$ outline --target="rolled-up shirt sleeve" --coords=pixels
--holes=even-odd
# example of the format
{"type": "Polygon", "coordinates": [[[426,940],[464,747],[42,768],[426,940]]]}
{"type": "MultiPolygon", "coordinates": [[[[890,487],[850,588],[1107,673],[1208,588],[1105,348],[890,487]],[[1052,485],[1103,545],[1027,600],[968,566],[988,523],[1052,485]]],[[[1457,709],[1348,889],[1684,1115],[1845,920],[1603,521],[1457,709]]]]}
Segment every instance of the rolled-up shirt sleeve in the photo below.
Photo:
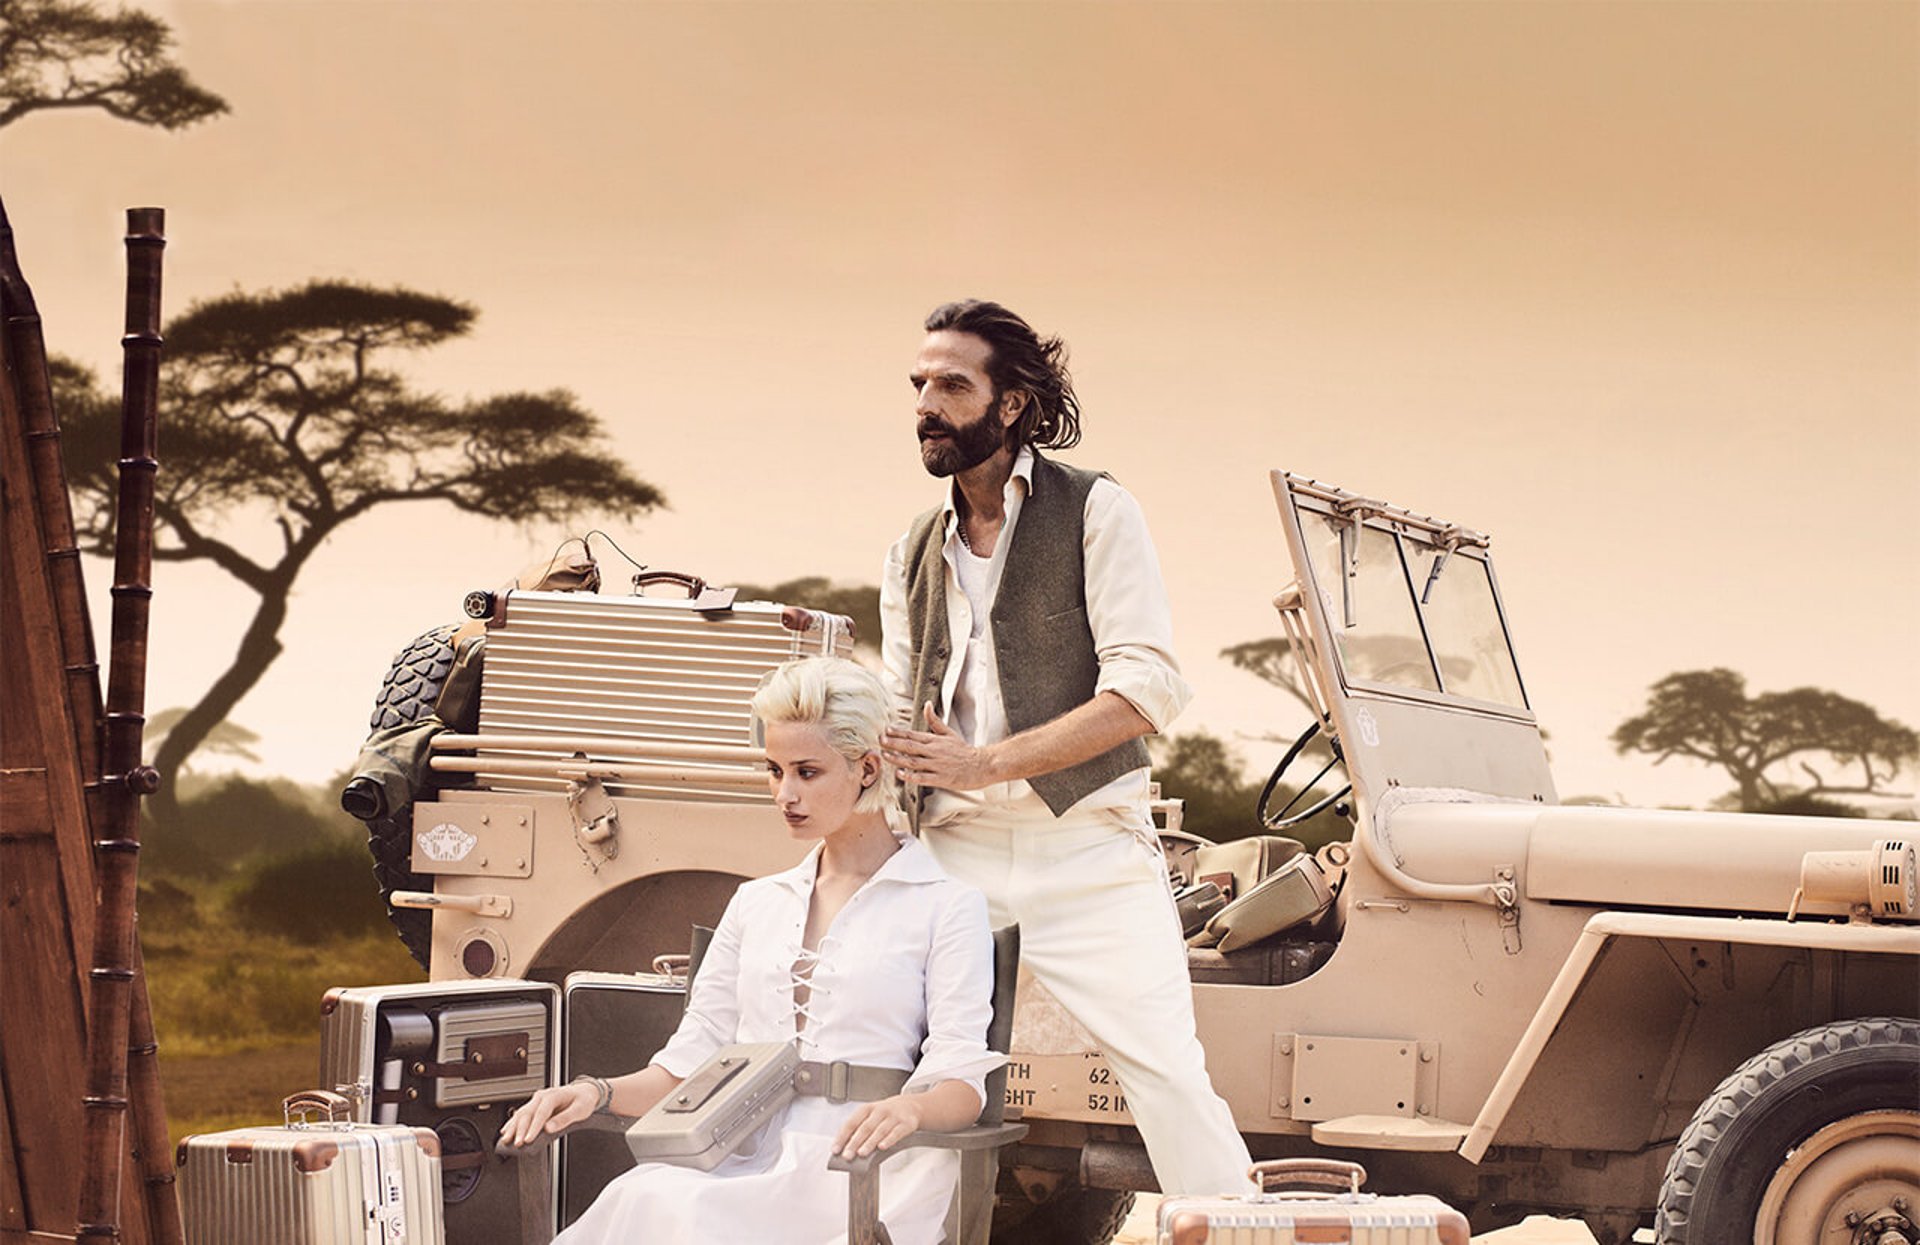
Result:
{"type": "Polygon", "coordinates": [[[725,911],[693,981],[687,1009],[672,1038],[648,1061],[683,1079],[724,1046],[735,1042],[739,1023],[738,999],[741,940],[740,891],[736,892],[725,911]]]}
{"type": "Polygon", "coordinates": [[[994,986],[992,940],[984,897],[971,887],[954,886],[940,913],[931,937],[926,974],[927,1034],[922,1044],[920,1058],[903,1092],[920,1092],[949,1079],[969,1084],[984,1104],[984,1078],[1006,1061],[1005,1053],[990,1051],[983,1042],[990,1019],[994,986]]]}
{"type": "Polygon", "coordinates": [[[1086,500],[1083,551],[1087,613],[1100,667],[1095,693],[1111,691],[1125,698],[1158,733],[1163,733],[1191,700],[1192,688],[1181,676],[1173,651],[1171,610],[1156,554],[1141,508],[1131,494],[1104,477],[1091,488],[1086,500]]]}

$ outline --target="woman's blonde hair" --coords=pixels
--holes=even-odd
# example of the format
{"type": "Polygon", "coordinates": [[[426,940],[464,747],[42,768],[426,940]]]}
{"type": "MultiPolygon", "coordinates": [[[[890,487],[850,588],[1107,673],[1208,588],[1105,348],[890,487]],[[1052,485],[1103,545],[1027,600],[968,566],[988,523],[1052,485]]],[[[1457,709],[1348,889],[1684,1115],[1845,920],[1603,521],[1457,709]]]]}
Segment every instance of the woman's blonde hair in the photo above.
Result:
{"type": "MultiPolygon", "coordinates": [[[[767,673],[751,701],[755,746],[764,746],[764,724],[770,722],[813,724],[821,728],[833,749],[852,764],[880,750],[882,733],[892,719],[891,698],[877,676],[854,662],[837,656],[817,656],[791,661],[767,673]]],[[[897,804],[897,784],[893,770],[882,762],[878,779],[866,788],[854,806],[856,812],[880,812],[897,804]]]]}

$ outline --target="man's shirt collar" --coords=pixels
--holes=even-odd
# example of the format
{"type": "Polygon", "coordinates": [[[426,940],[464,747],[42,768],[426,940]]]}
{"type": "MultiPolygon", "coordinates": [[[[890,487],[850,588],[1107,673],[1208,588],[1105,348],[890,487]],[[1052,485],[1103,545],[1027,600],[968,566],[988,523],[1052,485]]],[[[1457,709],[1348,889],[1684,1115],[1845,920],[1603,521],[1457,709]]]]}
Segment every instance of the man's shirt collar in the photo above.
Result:
{"type": "MultiPolygon", "coordinates": [[[[1018,452],[1009,478],[1003,490],[1003,497],[1010,507],[1015,498],[1015,481],[1019,481],[1023,496],[1031,494],[1034,452],[1030,446],[1023,446],[1018,452]]],[[[951,483],[944,496],[943,506],[946,532],[950,534],[957,520],[957,508],[958,485],[956,481],[951,483]]]]}

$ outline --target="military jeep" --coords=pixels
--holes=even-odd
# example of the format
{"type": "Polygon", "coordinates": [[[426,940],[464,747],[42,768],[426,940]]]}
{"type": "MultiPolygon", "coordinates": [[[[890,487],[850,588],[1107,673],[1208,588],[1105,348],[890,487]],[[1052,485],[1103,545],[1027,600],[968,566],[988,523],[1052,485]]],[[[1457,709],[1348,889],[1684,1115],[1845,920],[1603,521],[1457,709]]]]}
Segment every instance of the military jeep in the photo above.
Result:
{"type": "MultiPolygon", "coordinates": [[[[1560,805],[1482,533],[1278,471],[1271,479],[1296,577],[1273,599],[1313,715],[1285,762],[1326,757],[1345,779],[1331,790],[1276,771],[1242,844],[1200,845],[1168,826],[1169,870],[1180,887],[1207,881],[1234,899],[1199,929],[1190,951],[1197,1019],[1211,1074],[1257,1158],[1317,1154],[1363,1162],[1376,1192],[1434,1192],[1467,1211],[1479,1231],[1537,1212],[1578,1215],[1608,1245],[1651,1223],[1660,1241],[1920,1245],[1920,927],[1915,924],[1915,852],[1896,822],[1560,805]],[[1285,832],[1328,813],[1351,822],[1350,839],[1306,852],[1285,832]]],[[[747,732],[745,699],[760,669],[802,651],[846,651],[843,631],[805,612],[693,597],[674,611],[619,598],[516,590],[476,602],[488,642],[476,723],[423,736],[436,775],[468,783],[385,814],[387,862],[401,844],[418,890],[394,893],[403,911],[432,912],[418,939],[435,978],[629,970],[685,947],[690,924],[713,921],[739,880],[789,865],[800,854],[771,815],[747,732]]],[[[1031,1132],[1004,1156],[995,1240],[1104,1241],[1152,1174],[1119,1087],[1092,1042],[1042,991],[1023,981],[1007,1096],[1031,1132]]]]}

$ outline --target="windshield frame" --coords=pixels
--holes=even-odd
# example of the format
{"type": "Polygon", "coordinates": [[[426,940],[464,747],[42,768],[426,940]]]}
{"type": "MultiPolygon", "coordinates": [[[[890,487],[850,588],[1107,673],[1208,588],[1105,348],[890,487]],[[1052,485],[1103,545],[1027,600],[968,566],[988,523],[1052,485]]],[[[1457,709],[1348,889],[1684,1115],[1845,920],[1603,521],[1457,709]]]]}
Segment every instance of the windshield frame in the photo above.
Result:
{"type": "MultiPolygon", "coordinates": [[[[1484,536],[1470,532],[1453,547],[1447,559],[1471,558],[1484,572],[1494,614],[1521,704],[1515,705],[1448,690],[1449,681],[1436,652],[1423,595],[1424,583],[1416,583],[1415,555],[1445,547],[1445,534],[1459,531],[1422,516],[1343,495],[1336,495],[1311,481],[1287,475],[1288,493],[1293,507],[1288,519],[1297,528],[1302,550],[1312,548],[1303,526],[1303,514],[1311,514],[1335,527],[1353,523],[1387,535],[1393,540],[1402,582],[1415,617],[1435,691],[1416,686],[1361,677],[1350,671],[1337,641],[1328,657],[1343,690],[1452,708],[1538,725],[1519,663],[1494,563],[1484,536]]],[[[1345,629],[1343,584],[1322,583],[1311,555],[1307,566],[1295,568],[1303,580],[1302,605],[1320,614],[1322,635],[1337,638],[1345,629]]]]}

